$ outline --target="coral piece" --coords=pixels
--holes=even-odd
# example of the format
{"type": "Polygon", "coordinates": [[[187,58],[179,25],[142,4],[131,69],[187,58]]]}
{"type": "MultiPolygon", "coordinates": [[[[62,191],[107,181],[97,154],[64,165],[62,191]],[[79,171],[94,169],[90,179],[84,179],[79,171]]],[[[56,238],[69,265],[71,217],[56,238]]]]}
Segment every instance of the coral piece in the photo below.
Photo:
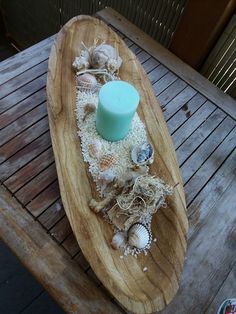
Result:
{"type": "Polygon", "coordinates": [[[110,154],[106,154],[104,155],[100,158],[99,165],[101,171],[104,171],[108,169],[115,163],[115,159],[114,155],[110,154]]]}

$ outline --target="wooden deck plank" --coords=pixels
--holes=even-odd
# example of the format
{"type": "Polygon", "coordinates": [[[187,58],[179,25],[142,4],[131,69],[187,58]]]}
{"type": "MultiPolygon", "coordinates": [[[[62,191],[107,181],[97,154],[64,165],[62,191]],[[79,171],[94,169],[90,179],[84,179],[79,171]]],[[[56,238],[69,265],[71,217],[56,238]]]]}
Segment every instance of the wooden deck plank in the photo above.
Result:
{"type": "MultiPolygon", "coordinates": [[[[236,286],[235,288],[236,270],[236,262],[233,267],[230,271],[227,277],[224,281],[221,287],[214,298],[214,299],[211,304],[209,304],[206,314],[215,314],[224,300],[231,298],[235,298],[235,292],[236,286]]],[[[235,238],[235,231],[232,231],[231,236],[228,238],[232,239],[235,238]]],[[[230,241],[228,241],[228,245],[230,245],[233,243],[230,241]]],[[[234,244],[231,249],[235,249],[234,244]]]]}
{"type": "Polygon", "coordinates": [[[41,172],[29,182],[20,189],[15,193],[15,197],[24,205],[28,204],[28,203],[38,195],[47,187],[57,179],[56,167],[54,162],[41,172]]]}
{"type": "Polygon", "coordinates": [[[72,232],[62,243],[62,245],[66,250],[72,257],[79,253],[80,249],[79,245],[78,245],[77,241],[74,236],[72,232]]]}
{"type": "Polygon", "coordinates": [[[61,199],[59,199],[55,202],[43,212],[41,214],[37,219],[47,230],[51,229],[65,214],[65,212],[62,204],[61,199]]]}
{"type": "Polygon", "coordinates": [[[2,99],[3,98],[27,84],[47,72],[48,64],[48,59],[46,59],[46,60],[29,69],[28,68],[25,72],[21,73],[16,77],[14,77],[8,81],[7,82],[7,83],[1,85],[0,94],[0,99],[2,99]]]}
{"type": "Polygon", "coordinates": [[[170,101],[165,107],[164,116],[166,121],[169,119],[180,109],[189,101],[190,101],[197,92],[192,88],[188,86],[185,88],[170,101]]]}
{"type": "Polygon", "coordinates": [[[211,177],[217,170],[232,151],[236,146],[236,128],[234,128],[224,140],[219,147],[218,147],[201,167],[188,182],[185,186],[186,200],[187,204],[191,203],[193,199],[194,199],[196,195],[209,180],[211,177]]]}
{"type": "Polygon", "coordinates": [[[42,103],[46,101],[46,91],[44,87],[27,98],[20,102],[15,106],[1,114],[0,117],[0,129],[4,127],[5,127],[25,114],[42,103]]]}
{"type": "Polygon", "coordinates": [[[19,151],[0,165],[0,181],[4,181],[21,168],[23,167],[41,153],[47,149],[51,146],[51,143],[49,131],[48,131],[42,135],[19,151]]]}
{"type": "Polygon", "coordinates": [[[48,117],[46,116],[37,122],[31,127],[27,129],[12,139],[1,147],[0,159],[0,163],[2,163],[13,155],[17,152],[24,148],[28,144],[32,142],[37,138],[48,130],[48,117]]]}
{"type": "Polygon", "coordinates": [[[41,193],[37,196],[29,203],[27,204],[27,208],[33,216],[37,217],[38,216],[47,208],[55,202],[60,196],[58,181],[55,181],[50,185],[41,193]]]}
{"type": "Polygon", "coordinates": [[[169,51],[158,43],[129,21],[117,12],[110,8],[107,8],[96,13],[96,17],[97,16],[102,19],[107,23],[112,25],[121,32],[123,33],[141,47],[145,47],[145,51],[151,55],[155,58],[161,63],[173,72],[184,80],[191,86],[199,92],[203,94],[207,98],[208,98],[224,111],[236,120],[236,104],[235,100],[215,86],[208,80],[169,51]]]}
{"type": "MultiPolygon", "coordinates": [[[[181,170],[183,181],[186,183],[203,164],[212,153],[221,143],[225,138],[230,131],[235,127],[235,123],[233,119],[228,116],[210,135],[196,150],[192,149],[192,144],[187,144],[187,140],[180,148],[185,145],[185,160],[190,150],[195,152],[184,162],[185,163],[181,166],[181,170]]],[[[198,137],[196,137],[197,142],[198,137]]],[[[215,123],[214,118],[213,121],[215,123]]],[[[215,118],[214,114],[213,116],[215,118]]],[[[201,137],[201,135],[198,136],[201,137]]],[[[205,132],[204,135],[205,137],[205,132]]]]}
{"type": "MultiPolygon", "coordinates": [[[[207,140],[207,144],[203,144],[204,146],[209,144],[211,140],[214,140],[214,131],[217,127],[223,120],[226,116],[220,109],[218,109],[215,111],[208,117],[206,119],[199,128],[195,129],[197,130],[191,134],[182,145],[178,148],[177,153],[177,158],[180,165],[182,165],[186,159],[188,159],[194,151],[198,149],[198,148],[212,132],[213,132],[213,136],[210,136],[208,142],[207,140]]],[[[224,134],[227,135],[229,131],[228,132],[228,127],[224,122],[222,127],[226,126],[226,130],[224,132],[220,126],[220,130],[222,130],[222,137],[219,137],[219,141],[224,139],[224,134]]],[[[230,117],[230,131],[234,123],[231,122],[233,121],[230,117]]],[[[226,122],[227,123],[228,119],[226,122]]]]}
{"type": "Polygon", "coordinates": [[[60,244],[65,240],[68,235],[72,233],[72,230],[69,222],[67,216],[64,216],[50,231],[50,233],[60,244]]]}
{"type": "Polygon", "coordinates": [[[47,116],[47,111],[45,102],[41,104],[10,124],[3,129],[1,131],[0,146],[3,145],[9,141],[13,138],[16,137],[25,130],[43,118],[47,116]]]}
{"type": "Polygon", "coordinates": [[[190,101],[186,102],[178,112],[167,121],[167,123],[170,134],[172,134],[188,120],[192,114],[193,114],[206,102],[206,98],[200,94],[198,92],[190,101]]]}
{"type": "Polygon", "coordinates": [[[1,186],[0,201],[0,206],[2,209],[0,212],[0,224],[1,236],[6,243],[14,252],[26,267],[31,270],[34,276],[40,280],[44,287],[48,289],[50,293],[68,313],[79,312],[82,308],[85,313],[95,312],[93,313],[104,313],[104,309],[109,312],[114,313],[123,313],[120,309],[110,301],[109,297],[100,291],[96,287],[63,249],[58,246],[45,232],[39,224],[30,217],[15,199],[14,199],[1,186]]]}
{"type": "Polygon", "coordinates": [[[179,79],[178,79],[175,81],[160,93],[157,98],[159,102],[162,107],[164,106],[174,98],[182,91],[184,90],[187,85],[183,80],[179,79]]]}
{"type": "Polygon", "coordinates": [[[5,97],[1,99],[0,100],[0,114],[16,105],[18,103],[24,100],[28,97],[29,97],[36,92],[44,87],[45,87],[46,79],[46,74],[45,74],[25,85],[21,88],[17,90],[5,97]]]}
{"type": "MultiPolygon", "coordinates": [[[[189,313],[194,314],[205,313],[209,305],[219,290],[232,267],[235,261],[235,251],[231,249],[234,242],[233,236],[235,231],[236,210],[232,210],[236,200],[236,195],[235,191],[236,185],[236,180],[218,199],[218,202],[212,204],[208,203],[210,208],[207,219],[201,220],[201,224],[198,220],[201,216],[205,206],[204,202],[197,208],[198,216],[195,223],[199,223],[199,230],[189,242],[186,261],[183,273],[181,286],[175,298],[167,308],[160,313],[164,314],[177,313],[189,313]]],[[[232,168],[233,159],[231,158],[226,162],[226,167],[232,168]]],[[[211,197],[208,189],[206,198],[208,202],[211,197]]],[[[233,282],[234,292],[236,287],[235,282],[233,282]]],[[[224,180],[228,180],[225,176],[224,180]]]]}
{"type": "Polygon", "coordinates": [[[53,152],[51,146],[50,148],[43,152],[33,160],[18,171],[16,172],[4,182],[4,185],[13,193],[14,193],[31,180],[52,163],[54,162],[54,157],[53,152]]]}
{"type": "Polygon", "coordinates": [[[169,71],[164,74],[158,81],[153,84],[153,88],[155,92],[156,95],[158,95],[162,92],[173,83],[177,80],[177,76],[171,72],[169,71]]]}
{"type": "Polygon", "coordinates": [[[211,103],[212,102],[207,101],[204,105],[191,116],[173,135],[172,138],[175,147],[177,150],[179,146],[197,129],[207,118],[212,112],[216,110],[216,106],[211,103]]]}
{"type": "Polygon", "coordinates": [[[168,69],[161,64],[158,65],[158,66],[153,69],[153,70],[148,73],[148,77],[152,84],[156,82],[160,79],[167,73],[169,72],[168,69]]]}
{"type": "Polygon", "coordinates": [[[21,52],[2,62],[1,61],[0,78],[0,85],[15,77],[34,66],[47,59],[49,55],[50,51],[54,39],[54,35],[48,38],[27,49],[26,49],[21,52]]]}
{"type": "Polygon", "coordinates": [[[161,64],[158,61],[152,57],[149,58],[149,59],[145,61],[142,65],[147,74],[152,70],[158,66],[159,65],[161,64]]]}

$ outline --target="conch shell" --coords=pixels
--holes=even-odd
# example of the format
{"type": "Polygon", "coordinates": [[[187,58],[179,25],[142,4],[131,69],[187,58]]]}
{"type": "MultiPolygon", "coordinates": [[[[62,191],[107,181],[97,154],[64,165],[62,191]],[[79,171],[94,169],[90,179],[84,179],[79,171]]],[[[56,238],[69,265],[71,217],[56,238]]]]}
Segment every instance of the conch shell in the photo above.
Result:
{"type": "Polygon", "coordinates": [[[122,63],[122,60],[118,54],[118,53],[117,49],[107,44],[101,44],[95,48],[94,49],[91,53],[90,56],[90,64],[92,68],[106,69],[110,72],[113,73],[117,71],[120,67],[122,63]]]}

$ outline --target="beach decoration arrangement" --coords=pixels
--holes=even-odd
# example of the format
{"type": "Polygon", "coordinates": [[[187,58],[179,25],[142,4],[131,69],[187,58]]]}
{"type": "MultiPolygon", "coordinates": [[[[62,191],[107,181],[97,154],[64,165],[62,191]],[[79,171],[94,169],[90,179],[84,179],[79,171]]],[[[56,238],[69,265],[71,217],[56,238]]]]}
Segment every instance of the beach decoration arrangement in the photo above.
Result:
{"type": "Polygon", "coordinates": [[[149,166],[154,160],[154,147],[148,140],[144,124],[136,112],[140,99],[139,93],[133,85],[120,79],[119,74],[119,69],[122,65],[122,59],[119,55],[118,49],[104,42],[99,44],[96,39],[94,45],[87,47],[81,42],[82,49],[79,56],[74,59],[73,66],[76,74],[77,90],[76,113],[82,150],[84,159],[88,164],[90,172],[96,184],[101,200],[90,199],[89,207],[96,213],[102,213],[104,217],[112,226],[114,233],[111,243],[112,248],[121,250],[125,256],[130,254],[136,257],[141,252],[147,253],[153,240],[151,228],[152,217],[161,206],[166,206],[165,198],[172,193],[173,188],[149,171],[149,166]]]}
{"type": "Polygon", "coordinates": [[[83,254],[98,278],[110,293],[127,309],[133,313],[151,313],[161,310],[172,300],[178,289],[184,262],[187,243],[186,239],[188,227],[184,191],[173,144],[163,117],[162,111],[158,103],[149,80],[137,58],[115,32],[101,21],[95,18],[81,15],[70,20],[59,32],[50,52],[47,86],[47,102],[50,132],[55,159],[61,196],[67,217],[83,254]]]}

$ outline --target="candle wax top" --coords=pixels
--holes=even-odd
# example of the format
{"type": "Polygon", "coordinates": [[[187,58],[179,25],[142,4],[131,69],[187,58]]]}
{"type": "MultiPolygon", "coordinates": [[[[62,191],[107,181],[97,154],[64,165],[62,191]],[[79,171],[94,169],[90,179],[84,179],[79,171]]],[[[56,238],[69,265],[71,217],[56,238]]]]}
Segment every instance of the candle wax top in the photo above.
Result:
{"type": "Polygon", "coordinates": [[[140,99],[138,91],[129,83],[124,81],[120,81],[111,81],[103,85],[99,93],[99,100],[103,107],[105,107],[107,111],[109,111],[113,113],[126,114],[136,110],[140,99]]]}

